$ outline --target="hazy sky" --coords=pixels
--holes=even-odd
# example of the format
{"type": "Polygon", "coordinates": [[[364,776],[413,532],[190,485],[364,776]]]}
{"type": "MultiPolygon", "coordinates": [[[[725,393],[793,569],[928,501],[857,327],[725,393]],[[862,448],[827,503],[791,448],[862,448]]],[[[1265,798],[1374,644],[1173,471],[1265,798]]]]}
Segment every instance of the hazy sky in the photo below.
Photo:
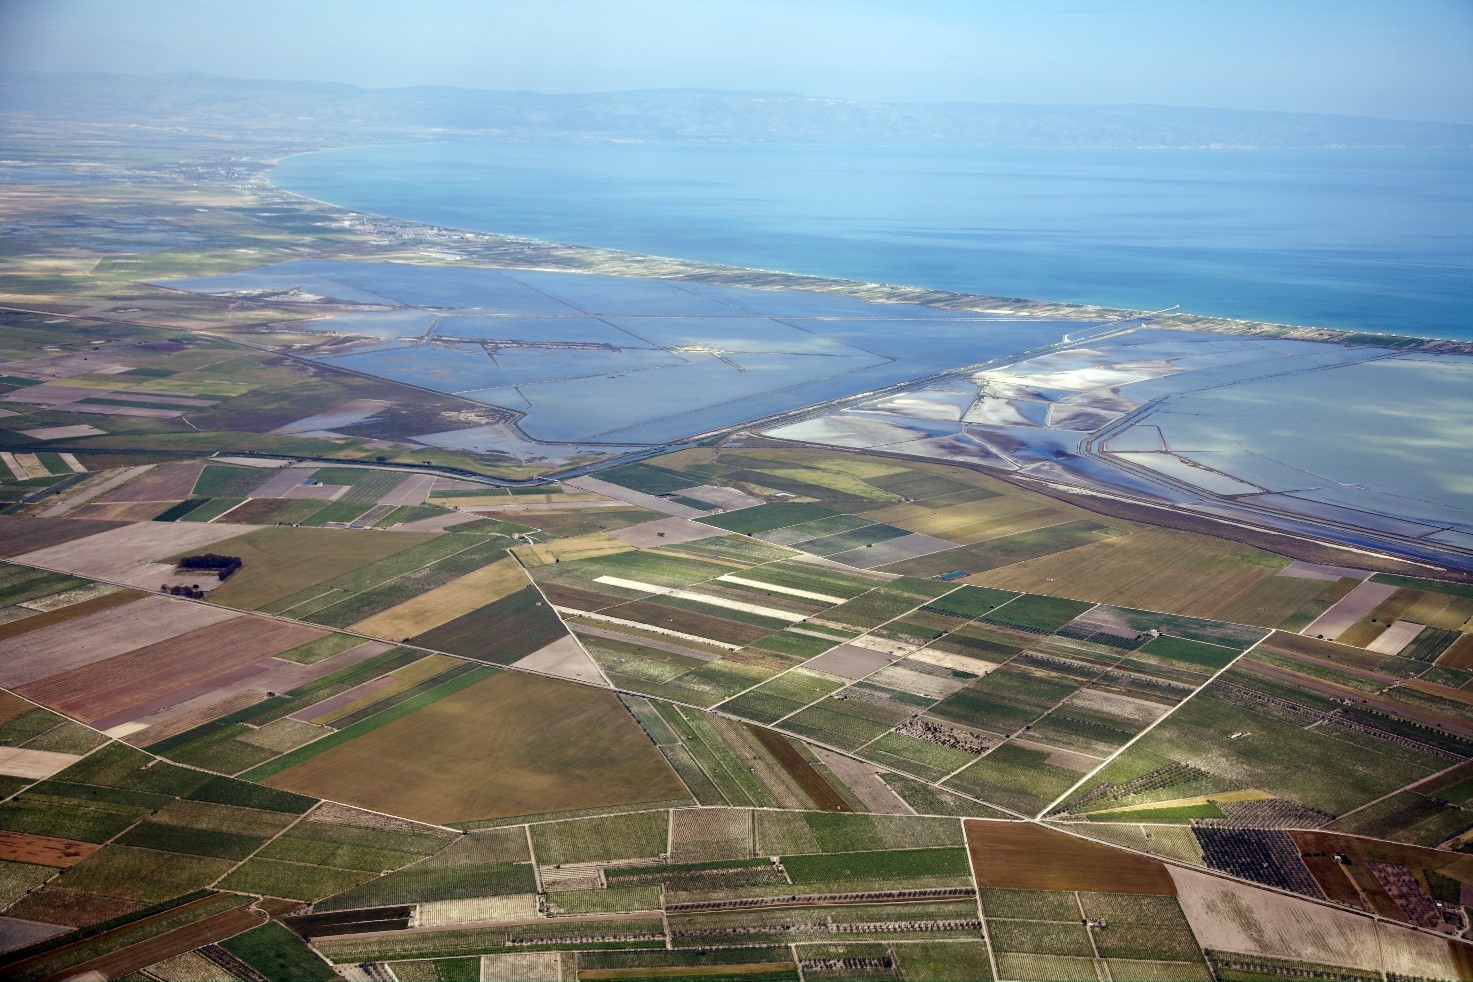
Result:
{"type": "Polygon", "coordinates": [[[428,84],[553,92],[682,87],[788,91],[860,100],[1062,103],[1138,103],[1289,110],[1473,123],[1473,0],[753,0],[133,0],[0,0],[0,66],[19,69],[112,71],[145,74],[188,70],[260,78],[340,81],[375,87],[428,84]]]}

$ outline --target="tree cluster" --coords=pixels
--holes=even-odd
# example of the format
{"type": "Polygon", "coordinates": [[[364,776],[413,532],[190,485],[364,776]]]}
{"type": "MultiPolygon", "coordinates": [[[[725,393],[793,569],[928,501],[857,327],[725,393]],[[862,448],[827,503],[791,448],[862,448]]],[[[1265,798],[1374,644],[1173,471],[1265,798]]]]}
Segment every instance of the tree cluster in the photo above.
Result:
{"type": "Polygon", "coordinates": [[[215,572],[221,581],[226,580],[243,566],[243,561],[238,557],[212,553],[183,557],[178,562],[178,568],[182,570],[215,572]]]}

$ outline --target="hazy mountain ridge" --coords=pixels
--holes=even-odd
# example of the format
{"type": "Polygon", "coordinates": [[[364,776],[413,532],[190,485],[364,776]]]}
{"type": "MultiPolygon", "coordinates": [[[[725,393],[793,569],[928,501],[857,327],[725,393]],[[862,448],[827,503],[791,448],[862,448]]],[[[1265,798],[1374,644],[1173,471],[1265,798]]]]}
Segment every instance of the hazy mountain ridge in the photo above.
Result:
{"type": "Polygon", "coordinates": [[[370,89],[335,83],[244,80],[197,74],[150,76],[0,72],[0,114],[53,115],[77,120],[181,125],[190,122],[268,123],[286,130],[419,134],[441,132],[504,136],[523,139],[630,140],[709,142],[1030,147],[1473,147],[1473,126],[1311,114],[1151,106],[1047,106],[969,103],[886,104],[778,93],[678,90],[553,94],[432,87],[370,89]]]}

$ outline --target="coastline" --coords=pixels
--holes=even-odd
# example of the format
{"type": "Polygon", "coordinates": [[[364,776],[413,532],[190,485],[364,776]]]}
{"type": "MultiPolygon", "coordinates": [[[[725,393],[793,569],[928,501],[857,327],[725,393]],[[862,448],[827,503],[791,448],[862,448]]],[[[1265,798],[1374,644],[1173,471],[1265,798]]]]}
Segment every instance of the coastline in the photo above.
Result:
{"type": "Polygon", "coordinates": [[[352,144],[287,153],[261,162],[255,181],[269,189],[340,213],[345,224],[410,235],[450,236],[454,244],[490,247],[496,254],[476,263],[461,255],[432,256],[439,265],[477,265],[597,273],[638,278],[674,279],[760,288],[832,293],[878,303],[908,303],[961,312],[1100,321],[1133,320],[1149,317],[1154,328],[1387,348],[1412,353],[1473,355],[1473,342],[1428,336],[1294,324],[1193,313],[1173,307],[1155,311],[1073,302],[974,293],[848,279],[642,253],[608,247],[576,244],[438,224],[351,208],[335,202],[296,191],[272,179],[272,173],[283,161],[304,156],[385,145],[412,146],[451,141],[414,141],[402,144],[352,144]]]}

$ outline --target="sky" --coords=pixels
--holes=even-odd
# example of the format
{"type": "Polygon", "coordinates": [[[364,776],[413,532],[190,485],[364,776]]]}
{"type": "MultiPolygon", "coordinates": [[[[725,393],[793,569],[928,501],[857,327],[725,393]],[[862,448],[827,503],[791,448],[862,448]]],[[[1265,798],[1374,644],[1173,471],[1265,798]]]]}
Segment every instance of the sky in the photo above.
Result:
{"type": "Polygon", "coordinates": [[[878,102],[989,102],[1048,104],[1148,104],[1293,111],[1473,123],[1473,0],[744,0],[30,0],[0,0],[0,66],[17,70],[96,71],[144,74],[190,71],[254,78],[345,82],[370,87],[437,85],[550,92],[677,88],[777,91],[878,102]]]}

